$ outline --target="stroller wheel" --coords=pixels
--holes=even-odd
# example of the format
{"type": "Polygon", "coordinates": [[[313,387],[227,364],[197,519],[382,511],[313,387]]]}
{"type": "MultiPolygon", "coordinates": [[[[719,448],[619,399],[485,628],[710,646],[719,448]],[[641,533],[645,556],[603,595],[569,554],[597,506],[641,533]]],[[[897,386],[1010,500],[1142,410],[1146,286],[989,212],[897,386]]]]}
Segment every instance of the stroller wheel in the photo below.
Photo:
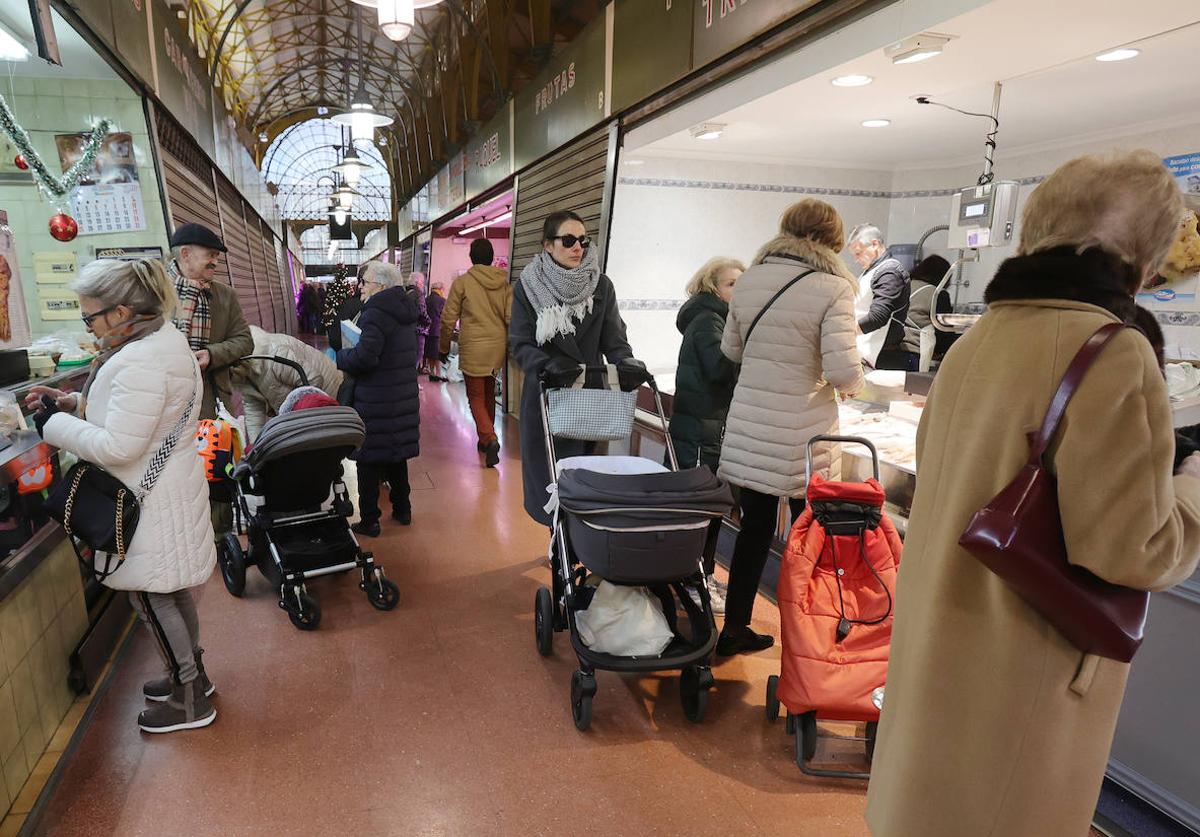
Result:
{"type": "Polygon", "coordinates": [[[390,611],[398,605],[400,597],[400,592],[398,587],[395,583],[383,576],[382,571],[376,568],[374,583],[369,586],[367,590],[368,599],[374,608],[383,611],[390,611]]]}
{"type": "Polygon", "coordinates": [[[766,718],[771,724],[779,718],[781,707],[780,702],[777,696],[777,690],[779,681],[779,677],[775,675],[768,676],[766,691],[766,718]]]}
{"type": "Polygon", "coordinates": [[[572,674],[571,689],[572,714],[576,728],[581,731],[585,731],[589,729],[592,717],[592,701],[596,688],[594,675],[590,675],[578,670],[572,674]]]}
{"type": "Polygon", "coordinates": [[[540,587],[536,593],[535,602],[535,636],[538,653],[543,657],[551,655],[555,620],[554,605],[550,591],[544,587],[540,587]]]}
{"type": "Polygon", "coordinates": [[[875,751],[878,728],[878,722],[867,722],[865,735],[866,739],[866,752],[868,761],[872,763],[875,751]]]}
{"type": "Polygon", "coordinates": [[[686,717],[695,724],[703,721],[707,711],[709,698],[709,690],[713,684],[713,679],[710,671],[706,668],[692,667],[682,670],[680,680],[680,693],[682,706],[686,717]]]}
{"type": "Polygon", "coordinates": [[[797,765],[802,767],[815,757],[818,737],[816,712],[810,711],[794,717],[795,735],[795,754],[797,765]]]}
{"type": "Polygon", "coordinates": [[[245,556],[237,536],[232,533],[226,533],[218,544],[218,557],[224,583],[229,593],[236,597],[240,597],[244,591],[246,579],[246,571],[245,556]]]}
{"type": "Polygon", "coordinates": [[[789,712],[787,712],[785,720],[785,731],[787,735],[794,735],[796,728],[796,716],[789,712]]]}
{"type": "Polygon", "coordinates": [[[321,619],[321,611],[316,601],[303,590],[293,587],[285,592],[285,608],[293,625],[302,630],[309,631],[314,630],[319,626],[321,619]]]}

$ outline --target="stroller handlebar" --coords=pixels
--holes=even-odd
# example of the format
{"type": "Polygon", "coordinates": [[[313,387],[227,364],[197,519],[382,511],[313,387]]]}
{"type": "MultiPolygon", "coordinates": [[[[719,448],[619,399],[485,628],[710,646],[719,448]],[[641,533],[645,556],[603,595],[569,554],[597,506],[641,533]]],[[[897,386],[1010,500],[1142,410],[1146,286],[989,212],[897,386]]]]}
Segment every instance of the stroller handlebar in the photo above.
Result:
{"type": "Polygon", "coordinates": [[[234,363],[240,363],[251,360],[263,360],[278,363],[289,367],[296,371],[299,376],[301,386],[309,386],[310,382],[305,371],[301,365],[293,360],[275,355],[249,355],[239,359],[234,363]]]}

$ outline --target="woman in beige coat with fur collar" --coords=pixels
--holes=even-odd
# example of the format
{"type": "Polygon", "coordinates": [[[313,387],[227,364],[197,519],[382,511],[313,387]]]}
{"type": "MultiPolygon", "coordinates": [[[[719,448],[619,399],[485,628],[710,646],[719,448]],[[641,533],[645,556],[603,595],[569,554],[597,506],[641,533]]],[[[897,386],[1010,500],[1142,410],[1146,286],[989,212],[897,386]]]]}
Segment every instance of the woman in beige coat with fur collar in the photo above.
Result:
{"type": "MultiPolygon", "coordinates": [[[[1003,264],[988,289],[989,312],[947,353],[923,415],[917,441],[918,481],[898,584],[890,664],[866,815],[875,837],[1085,837],[1098,796],[1130,665],[1081,653],[997,577],[957,544],[973,514],[1012,480],[1029,454],[1027,433],[1039,426],[1067,366],[1086,340],[1107,322],[1137,322],[1133,294],[1160,265],[1175,235],[1182,208],[1177,188],[1155,154],[1144,151],[1109,159],[1083,158],[1064,165],[1037,188],[1025,208],[1018,255],[1003,264]]],[[[1128,327],[1102,351],[1070,404],[1047,461],[1056,476],[1068,559],[1112,583],[1158,591],[1184,580],[1195,570],[1200,547],[1200,456],[1192,456],[1173,476],[1174,438],[1166,385],[1146,335],[1128,327]]]]}
{"type": "MultiPolygon", "coordinates": [[[[779,498],[789,498],[795,517],[803,507],[805,446],[814,435],[836,433],[838,417],[835,390],[854,396],[863,384],[863,370],[856,346],[857,324],[854,304],[858,286],[838,254],[844,245],[843,223],[831,205],[817,199],[804,199],[784,212],[779,235],[765,245],[735,287],[723,336],[722,352],[742,367],[728,415],[721,453],[720,475],[740,488],[741,526],[732,557],[724,627],[717,649],[721,656],[762,650],[773,645],[773,637],[756,634],[749,628],[753,604],[773,535],[779,498]],[[746,337],[752,323],[776,293],[801,274],[802,278],[786,289],[759,320],[748,343],[746,337]]],[[[835,451],[823,448],[813,466],[822,472],[831,470],[835,451]]]]}

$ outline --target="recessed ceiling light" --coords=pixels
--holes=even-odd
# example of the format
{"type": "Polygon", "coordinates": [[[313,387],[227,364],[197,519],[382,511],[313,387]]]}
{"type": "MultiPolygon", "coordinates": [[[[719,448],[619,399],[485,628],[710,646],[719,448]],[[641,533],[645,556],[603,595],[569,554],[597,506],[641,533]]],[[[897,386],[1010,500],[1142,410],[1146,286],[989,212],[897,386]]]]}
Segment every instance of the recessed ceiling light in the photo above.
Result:
{"type": "Polygon", "coordinates": [[[1102,62],[1118,62],[1128,60],[1136,57],[1140,54],[1140,50],[1132,48],[1120,48],[1097,55],[1096,60],[1102,62]]]}
{"type": "Polygon", "coordinates": [[[863,127],[870,128],[882,128],[887,127],[892,123],[887,119],[868,119],[861,123],[863,127]]]}
{"type": "Polygon", "coordinates": [[[873,77],[863,74],[851,74],[842,76],[832,79],[831,83],[835,86],[844,87],[859,87],[868,85],[873,82],[873,77]]]}
{"type": "Polygon", "coordinates": [[[638,159],[628,158],[624,160],[624,164],[628,166],[639,166],[644,165],[645,160],[638,159]]]}
{"type": "Polygon", "coordinates": [[[28,49],[4,27],[0,25],[0,60],[12,62],[22,62],[28,60],[30,53],[28,49]]]}
{"type": "Polygon", "coordinates": [[[705,123],[700,125],[695,126],[690,129],[691,136],[695,139],[700,140],[715,140],[721,137],[721,136],[726,125],[718,123],[705,123]]]}
{"type": "Polygon", "coordinates": [[[921,34],[896,42],[884,48],[885,55],[891,59],[896,65],[921,62],[940,55],[952,37],[933,33],[921,33],[921,34]]]}

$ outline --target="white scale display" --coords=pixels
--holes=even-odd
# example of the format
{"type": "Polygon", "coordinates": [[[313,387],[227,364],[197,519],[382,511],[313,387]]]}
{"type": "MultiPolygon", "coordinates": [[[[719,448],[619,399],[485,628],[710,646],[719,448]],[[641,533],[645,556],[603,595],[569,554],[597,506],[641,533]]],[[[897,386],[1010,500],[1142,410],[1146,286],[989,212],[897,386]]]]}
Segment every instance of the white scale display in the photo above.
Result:
{"type": "Polygon", "coordinates": [[[950,249],[975,249],[998,246],[1005,246],[1011,243],[1014,236],[1019,184],[1014,181],[1001,181],[963,189],[953,196],[950,219],[949,242],[950,249]]]}

